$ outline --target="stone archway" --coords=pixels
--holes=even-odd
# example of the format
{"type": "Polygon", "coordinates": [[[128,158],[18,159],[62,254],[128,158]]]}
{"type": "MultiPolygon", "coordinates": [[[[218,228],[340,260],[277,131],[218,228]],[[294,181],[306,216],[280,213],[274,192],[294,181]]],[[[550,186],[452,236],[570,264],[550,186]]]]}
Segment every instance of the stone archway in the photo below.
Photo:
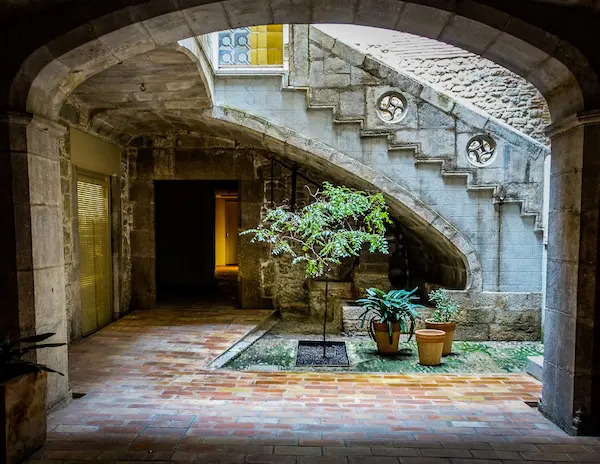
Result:
{"type": "MultiPolygon", "coordinates": [[[[546,32],[487,6],[450,6],[449,10],[393,0],[357,0],[350,7],[346,1],[330,2],[322,0],[262,0],[251,3],[240,0],[213,2],[189,0],[181,10],[180,3],[155,0],[144,5],[119,10],[81,26],[37,49],[24,62],[10,89],[10,109],[35,114],[34,122],[10,114],[2,119],[7,149],[14,156],[6,162],[13,180],[4,184],[29,187],[26,196],[7,187],[1,192],[9,205],[1,210],[13,220],[14,229],[26,226],[25,241],[9,233],[8,254],[18,258],[8,266],[8,299],[17,303],[16,319],[29,322],[20,325],[21,331],[35,332],[41,325],[61,325],[44,303],[61,284],[61,275],[48,275],[48,263],[58,260],[62,246],[54,246],[45,239],[56,232],[57,222],[43,220],[48,211],[43,180],[34,177],[39,172],[57,172],[59,129],[53,123],[66,96],[88,77],[118,62],[184,38],[228,28],[254,24],[339,22],[389,28],[434,38],[470,50],[496,62],[534,83],[548,101],[554,123],[551,129],[553,165],[550,229],[562,231],[550,241],[548,295],[550,311],[547,315],[547,352],[544,379],[543,411],[570,433],[597,433],[600,429],[596,413],[599,409],[600,389],[593,360],[600,352],[599,343],[592,343],[600,325],[595,312],[600,286],[597,276],[599,226],[597,218],[600,201],[596,186],[600,170],[595,152],[600,136],[600,115],[595,112],[583,114],[600,95],[598,78],[584,56],[570,44],[546,32]],[[49,160],[51,167],[45,170],[40,167],[49,160]]],[[[60,402],[68,393],[64,384],[53,386],[52,401],[60,402]]],[[[59,352],[60,361],[64,364],[66,352],[59,352]]]]}
{"type": "MultiPolygon", "coordinates": [[[[465,235],[437,212],[407,189],[368,166],[339,151],[285,127],[273,124],[261,118],[251,117],[244,113],[230,109],[217,107],[203,111],[195,116],[185,112],[167,112],[160,115],[186,133],[198,135],[207,134],[227,140],[234,140],[253,149],[275,154],[283,159],[346,185],[366,190],[377,190],[384,193],[393,216],[437,256],[446,259],[465,280],[448,285],[464,292],[481,292],[483,285],[482,267],[477,251],[465,235]]],[[[139,136],[160,134],[169,128],[150,124],[147,131],[137,134],[132,140],[137,140],[139,136]]],[[[115,125],[109,112],[101,115],[110,124],[115,125]]],[[[113,115],[115,121],[123,120],[123,115],[113,115]]]]}
{"type": "Polygon", "coordinates": [[[414,3],[406,3],[395,0],[358,0],[351,9],[345,2],[328,2],[316,0],[263,0],[249,4],[236,0],[208,3],[199,0],[186,2],[186,8],[179,9],[175,4],[161,5],[156,1],[145,7],[144,15],[135,14],[141,7],[116,11],[92,22],[92,28],[84,25],[38,49],[24,62],[11,90],[10,103],[12,108],[21,108],[38,115],[52,118],[57,115],[63,100],[74,88],[92,75],[123,60],[175,41],[219,30],[248,25],[276,23],[315,23],[332,22],[364,25],[398,30],[436,39],[471,51],[500,64],[536,85],[548,101],[554,120],[584,109],[584,97],[598,94],[597,79],[585,58],[571,45],[543,31],[525,24],[489,7],[480,7],[467,15],[414,3]],[[498,20],[502,20],[503,28],[497,28],[498,20]]]}
{"type": "Polygon", "coordinates": [[[331,175],[349,185],[370,190],[375,189],[384,193],[393,212],[417,235],[429,237],[432,244],[465,264],[467,272],[467,282],[464,290],[482,290],[482,270],[478,255],[468,238],[439,214],[405,188],[366,165],[323,143],[308,138],[287,128],[275,125],[259,118],[251,117],[241,112],[229,109],[215,107],[201,114],[201,120],[212,120],[235,136],[243,132],[248,136],[266,148],[287,158],[331,175]]]}

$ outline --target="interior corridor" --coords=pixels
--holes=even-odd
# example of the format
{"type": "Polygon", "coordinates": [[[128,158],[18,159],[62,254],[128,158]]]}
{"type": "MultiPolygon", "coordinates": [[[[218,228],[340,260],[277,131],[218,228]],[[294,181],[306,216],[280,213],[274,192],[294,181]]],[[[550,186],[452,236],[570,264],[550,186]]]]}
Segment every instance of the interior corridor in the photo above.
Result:
{"type": "Polygon", "coordinates": [[[86,395],[50,416],[48,443],[29,460],[27,464],[63,464],[88,460],[106,463],[123,461],[289,463],[437,463],[442,464],[504,462],[600,462],[600,442],[595,438],[569,437],[525,402],[538,400],[542,384],[527,375],[385,375],[381,374],[236,372],[209,369],[210,362],[273,315],[272,311],[200,311],[152,310],[133,313],[70,347],[70,370],[73,392],[86,395]]]}

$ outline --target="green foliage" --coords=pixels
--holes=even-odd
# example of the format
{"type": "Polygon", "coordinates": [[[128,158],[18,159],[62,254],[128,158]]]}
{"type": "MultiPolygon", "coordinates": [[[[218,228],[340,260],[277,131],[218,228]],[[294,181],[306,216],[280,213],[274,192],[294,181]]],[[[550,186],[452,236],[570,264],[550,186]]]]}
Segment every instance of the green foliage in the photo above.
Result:
{"type": "Polygon", "coordinates": [[[438,322],[443,323],[452,321],[455,315],[459,310],[458,306],[454,300],[445,289],[436,289],[438,290],[431,291],[428,296],[429,300],[434,303],[436,308],[429,320],[433,322],[438,322]]]}
{"type": "Polygon", "coordinates": [[[56,333],[46,333],[17,340],[12,340],[6,335],[0,343],[0,382],[4,382],[23,374],[33,372],[47,371],[60,374],[62,376],[63,374],[50,368],[46,365],[34,363],[23,359],[24,355],[32,351],[43,348],[57,347],[67,345],[64,343],[35,344],[51,338],[56,333]]]}
{"type": "Polygon", "coordinates": [[[281,207],[268,210],[261,224],[256,228],[242,232],[242,234],[253,234],[252,243],[259,242],[270,244],[272,255],[291,255],[293,264],[305,264],[306,278],[317,278],[328,272],[333,265],[339,265],[343,259],[358,256],[362,248],[366,245],[371,253],[388,253],[388,246],[384,235],[386,224],[391,223],[383,195],[379,194],[370,194],[345,187],[337,187],[325,182],[322,189],[311,194],[313,201],[298,212],[293,212],[281,207]]]}
{"type": "Polygon", "coordinates": [[[379,322],[388,324],[390,344],[392,343],[393,333],[393,325],[398,322],[401,333],[409,333],[409,341],[414,333],[416,322],[419,316],[417,310],[424,307],[414,302],[419,298],[413,294],[417,291],[417,287],[411,291],[401,290],[391,290],[387,293],[375,288],[366,289],[367,297],[357,300],[357,302],[364,310],[360,317],[362,326],[364,326],[368,315],[371,316],[368,325],[370,335],[374,340],[373,322],[379,322]]]}
{"type": "Polygon", "coordinates": [[[483,343],[469,342],[460,342],[458,345],[462,353],[483,353],[487,355],[491,356],[491,350],[490,346],[483,343]]]}

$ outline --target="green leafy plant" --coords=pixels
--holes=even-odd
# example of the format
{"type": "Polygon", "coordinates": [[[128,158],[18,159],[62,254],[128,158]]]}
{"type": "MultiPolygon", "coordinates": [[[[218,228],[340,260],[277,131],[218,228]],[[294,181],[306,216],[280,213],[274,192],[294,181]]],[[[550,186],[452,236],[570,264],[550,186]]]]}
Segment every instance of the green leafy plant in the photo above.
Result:
{"type": "Polygon", "coordinates": [[[361,326],[364,327],[368,316],[371,316],[368,323],[368,328],[371,338],[375,341],[375,334],[373,326],[373,322],[387,323],[389,339],[391,345],[393,338],[393,325],[399,323],[401,333],[409,333],[409,342],[414,333],[416,322],[419,318],[417,310],[424,307],[414,301],[419,298],[415,296],[416,288],[411,291],[401,290],[391,290],[387,293],[375,288],[368,288],[366,297],[356,301],[364,310],[359,317],[361,321],[361,326]]]}
{"type": "Polygon", "coordinates": [[[3,337],[0,346],[0,382],[5,382],[20,375],[32,372],[38,372],[45,371],[53,373],[57,373],[62,376],[63,374],[45,365],[28,361],[22,358],[28,353],[38,349],[64,346],[66,343],[55,343],[37,344],[55,335],[55,333],[46,333],[17,340],[11,340],[9,336],[3,337]]]}
{"type": "Polygon", "coordinates": [[[323,329],[323,356],[325,357],[325,345],[329,275],[332,267],[341,264],[344,259],[358,256],[365,245],[370,253],[388,253],[388,246],[385,236],[386,224],[391,223],[383,195],[363,192],[325,182],[322,189],[310,193],[312,201],[296,213],[284,207],[268,209],[259,227],[242,232],[242,234],[253,234],[251,243],[260,242],[270,244],[272,255],[279,256],[286,255],[292,257],[292,264],[304,265],[306,278],[313,279],[326,276],[325,307],[323,329]]]}
{"type": "Polygon", "coordinates": [[[432,314],[429,320],[433,322],[444,323],[452,321],[459,310],[457,303],[455,301],[448,293],[445,289],[437,289],[429,293],[428,299],[435,304],[435,310],[432,314]]]}

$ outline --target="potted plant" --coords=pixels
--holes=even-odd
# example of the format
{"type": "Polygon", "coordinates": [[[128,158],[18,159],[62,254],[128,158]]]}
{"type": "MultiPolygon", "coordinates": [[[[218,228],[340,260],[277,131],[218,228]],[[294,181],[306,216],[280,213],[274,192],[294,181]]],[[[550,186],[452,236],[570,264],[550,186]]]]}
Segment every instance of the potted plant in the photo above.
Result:
{"type": "Polygon", "coordinates": [[[363,328],[368,315],[372,315],[368,323],[368,330],[371,337],[377,344],[378,353],[382,355],[388,355],[397,353],[401,333],[409,333],[409,341],[413,336],[418,314],[417,309],[422,308],[420,304],[413,303],[418,297],[414,295],[418,288],[411,291],[401,290],[391,290],[387,293],[375,288],[368,288],[366,292],[368,297],[357,300],[357,304],[364,308],[364,312],[359,316],[363,328]]]}
{"type": "Polygon", "coordinates": [[[306,278],[313,279],[324,276],[326,280],[325,291],[325,309],[323,317],[323,358],[326,358],[326,332],[328,301],[328,287],[331,268],[336,265],[340,265],[344,259],[358,256],[365,245],[370,253],[388,253],[388,246],[385,237],[386,224],[391,223],[383,195],[363,192],[325,182],[322,188],[311,194],[311,202],[299,211],[291,211],[285,207],[268,209],[259,227],[241,233],[253,235],[251,242],[263,242],[271,245],[271,253],[276,256],[289,255],[292,259],[292,264],[304,264],[306,278]]]}
{"type": "Polygon", "coordinates": [[[435,309],[430,318],[426,320],[426,328],[445,331],[445,337],[442,355],[445,356],[451,353],[454,334],[456,326],[456,322],[453,319],[458,311],[458,306],[454,300],[445,289],[437,289],[429,293],[428,299],[435,304],[435,309]]]}
{"type": "Polygon", "coordinates": [[[62,374],[44,365],[22,359],[26,354],[38,349],[43,348],[64,346],[64,343],[35,344],[51,338],[55,333],[46,333],[17,340],[5,337],[0,344],[0,409],[4,415],[0,431],[2,435],[0,439],[0,459],[7,464],[12,464],[20,462],[45,443],[47,429],[46,398],[47,372],[62,374]]]}

